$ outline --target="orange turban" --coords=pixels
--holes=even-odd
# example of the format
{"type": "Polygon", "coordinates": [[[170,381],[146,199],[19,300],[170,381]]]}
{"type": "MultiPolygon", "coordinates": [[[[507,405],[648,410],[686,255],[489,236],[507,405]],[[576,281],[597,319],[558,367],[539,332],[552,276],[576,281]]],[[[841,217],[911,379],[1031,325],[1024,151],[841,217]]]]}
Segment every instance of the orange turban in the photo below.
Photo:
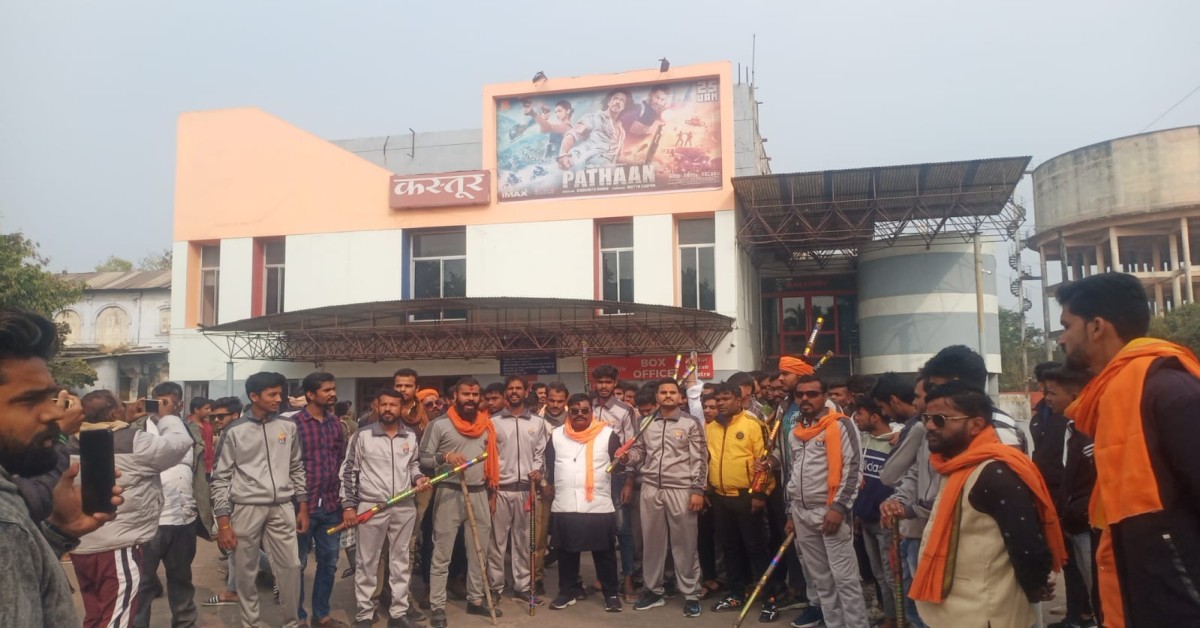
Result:
{"type": "Polygon", "coordinates": [[[429,388],[419,390],[417,394],[417,399],[423,402],[429,397],[436,399],[440,397],[439,393],[435,389],[429,388]]]}
{"type": "Polygon", "coordinates": [[[782,356],[779,362],[779,371],[801,375],[812,375],[814,372],[814,368],[801,358],[789,356],[782,356]]]}

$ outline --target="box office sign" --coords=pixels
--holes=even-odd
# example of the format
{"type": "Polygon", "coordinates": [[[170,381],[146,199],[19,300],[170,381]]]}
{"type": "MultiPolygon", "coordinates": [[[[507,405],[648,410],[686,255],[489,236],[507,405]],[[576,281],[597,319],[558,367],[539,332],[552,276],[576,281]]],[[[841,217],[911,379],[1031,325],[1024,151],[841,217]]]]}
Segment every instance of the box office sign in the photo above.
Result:
{"type": "Polygon", "coordinates": [[[412,175],[392,175],[390,183],[389,206],[393,209],[431,208],[455,206],[487,205],[490,201],[490,172],[481,170],[434,174],[412,175]]]}
{"type": "MultiPolygon", "coordinates": [[[[643,381],[673,377],[682,377],[687,369],[687,353],[684,353],[684,359],[680,364],[678,375],[674,371],[676,355],[656,354],[633,356],[607,357],[590,357],[587,362],[589,372],[601,365],[607,364],[617,367],[619,379],[643,381]]],[[[706,380],[714,378],[714,362],[712,353],[704,353],[697,356],[698,379],[706,380]]]]}

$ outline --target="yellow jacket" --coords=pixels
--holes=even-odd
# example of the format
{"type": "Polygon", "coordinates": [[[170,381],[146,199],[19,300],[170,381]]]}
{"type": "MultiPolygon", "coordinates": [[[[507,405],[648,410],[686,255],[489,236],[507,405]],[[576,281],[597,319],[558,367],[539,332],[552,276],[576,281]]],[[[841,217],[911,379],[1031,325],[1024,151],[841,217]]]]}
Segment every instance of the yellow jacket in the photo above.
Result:
{"type": "MultiPolygon", "coordinates": [[[[710,487],[717,495],[736,496],[741,492],[749,490],[754,478],[754,462],[761,458],[765,450],[765,440],[762,424],[748,412],[743,411],[732,418],[727,426],[722,426],[718,420],[711,421],[706,427],[707,446],[709,454],[708,481],[710,487]]],[[[769,475],[765,493],[770,493],[774,486],[773,479],[769,475]]]]}

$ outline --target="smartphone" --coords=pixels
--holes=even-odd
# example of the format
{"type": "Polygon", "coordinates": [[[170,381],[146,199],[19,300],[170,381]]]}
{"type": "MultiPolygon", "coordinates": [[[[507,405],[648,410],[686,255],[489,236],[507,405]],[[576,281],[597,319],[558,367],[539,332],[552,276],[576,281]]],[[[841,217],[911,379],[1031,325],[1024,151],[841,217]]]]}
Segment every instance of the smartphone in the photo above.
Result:
{"type": "Polygon", "coordinates": [[[81,485],[82,509],[85,514],[107,513],[112,514],[117,510],[112,503],[112,493],[115,482],[115,459],[113,433],[108,430],[98,429],[79,432],[80,481],[81,485]]]}
{"type": "Polygon", "coordinates": [[[156,399],[147,399],[144,401],[144,405],[145,411],[149,414],[158,414],[159,410],[159,401],[156,399]]]}

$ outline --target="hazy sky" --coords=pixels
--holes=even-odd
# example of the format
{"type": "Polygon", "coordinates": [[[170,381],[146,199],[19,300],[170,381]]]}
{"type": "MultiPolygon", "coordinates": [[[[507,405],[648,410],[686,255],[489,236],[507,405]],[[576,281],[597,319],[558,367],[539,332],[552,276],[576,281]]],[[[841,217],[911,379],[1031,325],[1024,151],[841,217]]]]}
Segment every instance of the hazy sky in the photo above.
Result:
{"type": "MultiPolygon", "coordinates": [[[[775,173],[1032,154],[1034,166],[1057,154],[1091,143],[1138,132],[1200,82],[1200,3],[1193,1],[1041,1],[665,2],[374,1],[336,2],[156,2],[3,2],[0,9],[0,231],[21,230],[40,243],[55,270],[85,271],[112,253],[132,260],[171,244],[176,117],[183,111],[254,105],[325,138],[337,139],[432,130],[479,128],[481,85],[527,79],[540,69],[552,77],[652,68],[663,55],[676,65],[721,60],[750,64],[752,34],[757,34],[757,82],[762,128],[775,173]]],[[[1199,93],[1152,127],[1164,128],[1200,123],[1199,93]]],[[[1033,205],[1028,180],[1018,190],[1033,205]]]]}

